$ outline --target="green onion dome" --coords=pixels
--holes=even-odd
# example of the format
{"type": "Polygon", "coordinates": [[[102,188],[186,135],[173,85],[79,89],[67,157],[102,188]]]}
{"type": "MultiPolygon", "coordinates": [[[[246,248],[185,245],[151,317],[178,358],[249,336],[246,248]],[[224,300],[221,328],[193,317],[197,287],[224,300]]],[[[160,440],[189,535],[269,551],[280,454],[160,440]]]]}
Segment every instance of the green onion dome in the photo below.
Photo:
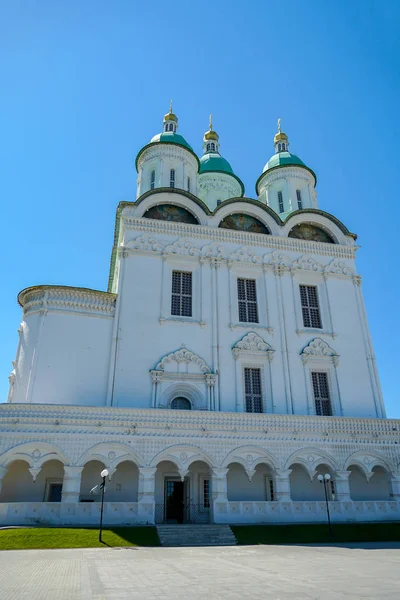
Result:
{"type": "Polygon", "coordinates": [[[191,151],[194,152],[192,147],[188,143],[183,136],[171,131],[163,132],[156,135],[150,140],[150,144],[159,142],[164,143],[172,143],[177,144],[183,146],[187,148],[191,151]]]}
{"type": "Polygon", "coordinates": [[[200,173],[211,172],[222,172],[227,173],[233,175],[233,171],[229,162],[225,159],[218,153],[205,153],[200,159],[200,173]]]}

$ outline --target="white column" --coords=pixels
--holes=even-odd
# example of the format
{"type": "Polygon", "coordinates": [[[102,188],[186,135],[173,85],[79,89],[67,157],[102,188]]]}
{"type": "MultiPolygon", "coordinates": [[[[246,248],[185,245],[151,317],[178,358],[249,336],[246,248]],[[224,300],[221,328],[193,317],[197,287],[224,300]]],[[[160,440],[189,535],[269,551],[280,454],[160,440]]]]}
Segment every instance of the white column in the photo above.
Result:
{"type": "Polygon", "coordinates": [[[277,297],[278,311],[280,338],[281,336],[281,347],[283,367],[283,377],[285,390],[286,410],[288,414],[294,414],[292,394],[291,391],[290,374],[288,360],[288,351],[286,327],[284,306],[282,290],[282,283],[281,278],[285,271],[284,265],[274,265],[274,269],[277,297]]]}
{"type": "Polygon", "coordinates": [[[290,480],[289,476],[292,471],[291,469],[275,469],[275,490],[276,500],[289,502],[291,501],[290,484],[290,480]]]}
{"type": "Polygon", "coordinates": [[[228,502],[227,493],[227,478],[228,468],[212,468],[211,473],[211,488],[212,500],[213,518],[214,522],[220,522],[218,517],[219,511],[216,504],[226,503],[228,502]]]}
{"type": "Polygon", "coordinates": [[[138,512],[139,520],[148,523],[154,523],[155,519],[155,475],[157,468],[155,467],[139,467],[138,496],[138,512]]]}
{"type": "Polygon", "coordinates": [[[3,480],[4,478],[7,473],[8,469],[7,467],[0,466],[0,495],[2,490],[3,480]]]}
{"type": "Polygon", "coordinates": [[[391,480],[393,499],[393,500],[400,501],[400,475],[392,475],[391,480]]]}
{"type": "Polygon", "coordinates": [[[81,475],[84,467],[64,466],[64,474],[62,492],[62,502],[67,502],[78,503],[79,501],[81,482],[81,475]]]}
{"type": "Polygon", "coordinates": [[[341,470],[343,471],[336,471],[334,480],[335,490],[335,499],[342,502],[347,501],[345,502],[351,501],[350,493],[349,480],[349,476],[351,473],[351,471],[341,470]]]}

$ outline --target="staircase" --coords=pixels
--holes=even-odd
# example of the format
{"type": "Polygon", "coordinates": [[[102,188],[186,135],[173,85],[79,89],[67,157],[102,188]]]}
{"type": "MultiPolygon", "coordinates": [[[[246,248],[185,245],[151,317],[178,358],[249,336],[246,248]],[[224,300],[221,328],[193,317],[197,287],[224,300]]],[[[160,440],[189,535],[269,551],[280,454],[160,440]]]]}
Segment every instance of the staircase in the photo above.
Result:
{"type": "Polygon", "coordinates": [[[181,524],[177,525],[171,524],[166,525],[158,525],[157,530],[159,537],[161,546],[231,546],[237,544],[236,538],[228,525],[202,524],[198,525],[194,524],[181,524]]]}

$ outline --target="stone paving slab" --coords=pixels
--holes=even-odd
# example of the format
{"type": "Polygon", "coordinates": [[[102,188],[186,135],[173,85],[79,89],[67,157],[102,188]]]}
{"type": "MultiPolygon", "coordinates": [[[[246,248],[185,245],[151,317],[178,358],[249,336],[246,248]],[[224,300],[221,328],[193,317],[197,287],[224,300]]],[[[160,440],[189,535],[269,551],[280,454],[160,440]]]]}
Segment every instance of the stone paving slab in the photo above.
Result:
{"type": "Polygon", "coordinates": [[[332,600],[371,600],[398,599],[400,595],[400,544],[354,544],[343,546],[251,546],[192,548],[138,548],[5,551],[0,552],[0,600],[147,600],[241,600],[245,599],[258,600],[332,600]]]}

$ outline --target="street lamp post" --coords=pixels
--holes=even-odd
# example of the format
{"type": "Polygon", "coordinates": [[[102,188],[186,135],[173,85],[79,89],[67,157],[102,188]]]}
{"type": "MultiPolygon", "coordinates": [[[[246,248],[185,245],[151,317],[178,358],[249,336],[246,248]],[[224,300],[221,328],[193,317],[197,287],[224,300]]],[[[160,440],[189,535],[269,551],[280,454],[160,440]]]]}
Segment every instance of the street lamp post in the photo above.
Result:
{"type": "Polygon", "coordinates": [[[331,478],[331,476],[328,472],[324,475],[320,474],[318,475],[318,479],[322,484],[323,482],[325,496],[327,515],[328,522],[329,532],[330,537],[333,538],[332,526],[331,525],[329,506],[328,498],[328,494],[327,487],[331,478]]]}
{"type": "Polygon", "coordinates": [[[102,534],[103,518],[104,498],[105,486],[106,478],[109,474],[108,470],[107,469],[103,469],[100,474],[102,478],[102,482],[100,486],[101,490],[101,506],[100,517],[99,538],[99,542],[102,542],[102,534]]]}

